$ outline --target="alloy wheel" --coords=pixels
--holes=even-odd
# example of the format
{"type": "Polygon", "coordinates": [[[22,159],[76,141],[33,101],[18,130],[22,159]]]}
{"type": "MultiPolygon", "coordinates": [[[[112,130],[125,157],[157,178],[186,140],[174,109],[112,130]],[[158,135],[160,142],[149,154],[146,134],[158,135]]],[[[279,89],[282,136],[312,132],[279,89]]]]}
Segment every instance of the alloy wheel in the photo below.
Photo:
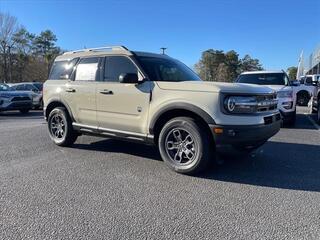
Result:
{"type": "Polygon", "coordinates": [[[168,133],[166,138],[165,141],[165,149],[167,153],[171,160],[172,161],[179,164],[184,164],[182,165],[188,164],[194,160],[197,154],[198,149],[196,144],[195,143],[194,138],[187,130],[180,128],[174,128],[168,133]]]}
{"type": "Polygon", "coordinates": [[[65,122],[64,119],[61,114],[55,114],[50,120],[50,126],[49,124],[51,134],[55,139],[60,140],[64,138],[66,130],[65,122]]]}

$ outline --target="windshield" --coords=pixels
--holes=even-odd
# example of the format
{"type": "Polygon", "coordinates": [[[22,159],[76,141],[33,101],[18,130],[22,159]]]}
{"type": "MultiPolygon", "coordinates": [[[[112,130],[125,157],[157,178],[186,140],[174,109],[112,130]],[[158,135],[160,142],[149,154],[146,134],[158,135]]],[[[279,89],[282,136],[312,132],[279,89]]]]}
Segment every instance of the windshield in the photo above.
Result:
{"type": "Polygon", "coordinates": [[[43,87],[43,84],[41,83],[33,83],[34,86],[40,91],[42,91],[43,87]]]}
{"type": "Polygon", "coordinates": [[[269,73],[265,74],[246,74],[240,75],[238,79],[237,78],[237,82],[242,83],[254,84],[265,85],[287,85],[290,83],[289,82],[285,74],[281,73],[269,73]]]}
{"type": "Polygon", "coordinates": [[[4,84],[0,84],[0,91],[9,91],[10,89],[10,87],[9,86],[4,84]]]}
{"type": "Polygon", "coordinates": [[[176,60],[172,59],[154,57],[150,57],[140,56],[138,59],[141,65],[151,81],[170,81],[174,82],[185,81],[201,81],[201,79],[189,68],[184,64],[176,60]]]}

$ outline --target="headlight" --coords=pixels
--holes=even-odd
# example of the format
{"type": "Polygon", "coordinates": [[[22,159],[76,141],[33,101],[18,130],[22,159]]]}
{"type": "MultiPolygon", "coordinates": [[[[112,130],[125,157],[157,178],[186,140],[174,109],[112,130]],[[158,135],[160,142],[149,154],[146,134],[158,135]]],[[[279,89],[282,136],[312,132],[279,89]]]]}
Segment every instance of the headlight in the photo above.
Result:
{"type": "Polygon", "coordinates": [[[249,96],[226,96],[223,101],[223,107],[225,111],[226,112],[232,114],[245,114],[256,113],[273,110],[277,108],[277,99],[275,98],[275,94],[273,95],[249,96]]]}
{"type": "Polygon", "coordinates": [[[251,113],[256,112],[257,105],[257,101],[256,97],[236,96],[228,96],[230,97],[226,97],[224,101],[224,107],[227,112],[232,113],[251,113]]]}
{"type": "Polygon", "coordinates": [[[7,99],[12,97],[10,95],[2,94],[4,95],[0,95],[1,98],[6,98],[7,99]]]}
{"type": "Polygon", "coordinates": [[[277,97],[280,98],[292,98],[293,94],[293,91],[289,90],[285,91],[280,91],[277,93],[277,97]]]}

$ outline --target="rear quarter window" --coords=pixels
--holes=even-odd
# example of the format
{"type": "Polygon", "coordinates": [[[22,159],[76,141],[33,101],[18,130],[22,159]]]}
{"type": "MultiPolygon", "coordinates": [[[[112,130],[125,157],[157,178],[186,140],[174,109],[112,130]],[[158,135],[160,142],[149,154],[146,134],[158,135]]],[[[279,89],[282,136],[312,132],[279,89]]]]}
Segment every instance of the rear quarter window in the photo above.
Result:
{"type": "Polygon", "coordinates": [[[54,62],[48,79],[51,80],[61,80],[70,79],[71,75],[78,60],[78,58],[77,58],[70,61],[56,61],[54,62]]]}

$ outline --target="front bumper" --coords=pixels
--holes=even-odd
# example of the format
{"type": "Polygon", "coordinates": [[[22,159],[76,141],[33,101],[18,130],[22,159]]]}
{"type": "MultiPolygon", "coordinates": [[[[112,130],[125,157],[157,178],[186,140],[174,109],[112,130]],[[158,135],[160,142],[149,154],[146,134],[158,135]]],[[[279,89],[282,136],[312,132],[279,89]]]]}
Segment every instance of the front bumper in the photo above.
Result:
{"type": "Polygon", "coordinates": [[[281,122],[281,118],[279,113],[275,115],[271,116],[265,121],[265,124],[251,125],[209,125],[212,130],[214,139],[216,146],[216,150],[219,152],[229,152],[230,148],[238,150],[252,150],[260,146],[266,142],[270,138],[276,134],[280,130],[281,122]]]}

